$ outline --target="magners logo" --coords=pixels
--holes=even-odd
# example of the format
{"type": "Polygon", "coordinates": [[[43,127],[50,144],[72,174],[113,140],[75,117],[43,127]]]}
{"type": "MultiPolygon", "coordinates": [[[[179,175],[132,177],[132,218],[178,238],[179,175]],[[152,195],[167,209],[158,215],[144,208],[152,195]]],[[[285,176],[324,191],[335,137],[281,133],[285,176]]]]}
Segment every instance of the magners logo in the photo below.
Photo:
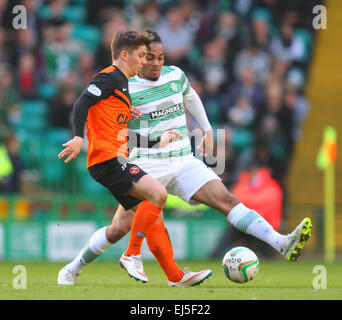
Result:
{"type": "Polygon", "coordinates": [[[181,105],[179,104],[171,107],[160,110],[154,111],[149,113],[151,119],[154,119],[164,117],[171,114],[175,113],[179,111],[181,111],[181,105]]]}

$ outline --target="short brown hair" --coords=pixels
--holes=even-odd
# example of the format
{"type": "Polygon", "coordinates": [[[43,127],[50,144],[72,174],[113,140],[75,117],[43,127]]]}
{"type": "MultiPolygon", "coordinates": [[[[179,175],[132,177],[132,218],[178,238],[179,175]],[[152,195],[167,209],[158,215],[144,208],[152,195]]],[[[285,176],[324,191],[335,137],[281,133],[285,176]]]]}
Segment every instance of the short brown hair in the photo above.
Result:
{"type": "Polygon", "coordinates": [[[112,57],[115,61],[119,56],[122,50],[132,51],[139,47],[141,45],[146,45],[147,48],[150,45],[151,41],[144,33],[140,33],[136,31],[132,30],[121,30],[116,33],[116,34],[112,41],[111,46],[112,57]]]}

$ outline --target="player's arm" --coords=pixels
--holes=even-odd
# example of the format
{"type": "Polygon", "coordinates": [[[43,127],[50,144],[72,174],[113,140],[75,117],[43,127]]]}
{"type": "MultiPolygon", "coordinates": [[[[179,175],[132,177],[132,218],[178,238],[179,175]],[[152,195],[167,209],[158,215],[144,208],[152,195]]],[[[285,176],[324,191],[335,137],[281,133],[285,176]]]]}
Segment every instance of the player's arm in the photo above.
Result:
{"type": "Polygon", "coordinates": [[[198,148],[201,152],[201,155],[205,156],[213,154],[214,146],[214,137],[212,128],[210,124],[204,107],[202,102],[200,98],[194,89],[189,86],[186,93],[183,97],[188,109],[191,114],[196,120],[204,131],[204,136],[198,148]]]}
{"type": "Polygon", "coordinates": [[[72,117],[74,138],[63,144],[64,149],[59,153],[58,158],[61,159],[67,157],[64,162],[67,163],[73,159],[77,157],[81,150],[84,138],[84,129],[88,114],[89,108],[94,105],[99,101],[108,97],[113,88],[113,79],[109,77],[105,74],[99,74],[91,81],[88,87],[75,102],[73,110],[73,119],[72,117]]]}

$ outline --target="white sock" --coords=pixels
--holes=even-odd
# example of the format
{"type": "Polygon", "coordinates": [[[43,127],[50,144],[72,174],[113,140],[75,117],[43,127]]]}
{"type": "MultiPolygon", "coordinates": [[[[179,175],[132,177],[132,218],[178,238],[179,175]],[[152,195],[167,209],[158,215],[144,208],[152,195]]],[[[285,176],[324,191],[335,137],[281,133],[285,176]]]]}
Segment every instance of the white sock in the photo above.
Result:
{"type": "Polygon", "coordinates": [[[107,239],[105,233],[106,227],[103,227],[95,232],[91,237],[86,245],[80,252],[72,262],[67,265],[68,269],[78,274],[81,270],[83,266],[89,264],[108,249],[112,245],[107,239]]]}
{"type": "Polygon", "coordinates": [[[267,243],[280,253],[282,252],[283,247],[286,237],[275,231],[271,225],[260,215],[256,212],[248,208],[243,204],[239,203],[228,213],[227,220],[238,229],[243,232],[253,236],[267,243]]]}

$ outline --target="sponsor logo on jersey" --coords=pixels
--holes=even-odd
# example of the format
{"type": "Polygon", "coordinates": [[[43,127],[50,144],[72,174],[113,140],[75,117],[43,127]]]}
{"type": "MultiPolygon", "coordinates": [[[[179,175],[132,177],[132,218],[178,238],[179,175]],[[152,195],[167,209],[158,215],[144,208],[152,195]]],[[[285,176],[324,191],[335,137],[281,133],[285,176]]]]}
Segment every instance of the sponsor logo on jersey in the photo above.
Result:
{"type": "Polygon", "coordinates": [[[95,84],[91,84],[87,89],[87,91],[96,96],[101,96],[102,92],[101,91],[95,84]]]}
{"type": "Polygon", "coordinates": [[[151,119],[154,119],[164,117],[171,114],[175,113],[179,111],[181,111],[181,105],[179,104],[168,108],[161,110],[154,111],[149,113],[151,119]]]}
{"type": "Polygon", "coordinates": [[[120,114],[118,115],[116,120],[119,125],[128,125],[129,119],[129,117],[128,116],[123,114],[120,114]]]}

